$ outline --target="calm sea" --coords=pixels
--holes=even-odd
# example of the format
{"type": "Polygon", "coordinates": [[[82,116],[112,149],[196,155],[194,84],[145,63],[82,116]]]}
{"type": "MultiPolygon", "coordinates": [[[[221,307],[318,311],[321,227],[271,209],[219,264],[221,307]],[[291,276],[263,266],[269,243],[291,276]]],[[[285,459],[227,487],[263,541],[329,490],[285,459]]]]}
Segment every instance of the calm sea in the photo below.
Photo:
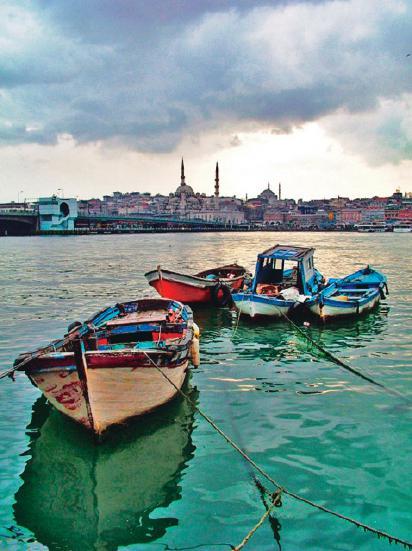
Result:
{"type": "MultiPolygon", "coordinates": [[[[100,447],[93,446],[87,434],[49,407],[23,374],[0,381],[0,549],[107,550],[122,548],[145,550],[197,549],[224,550],[239,543],[265,511],[261,497],[243,460],[180,398],[153,415],[114,432],[100,447]]],[[[411,540],[412,405],[375,387],[328,361],[283,321],[259,324],[241,320],[235,332],[236,316],[229,309],[195,309],[195,318],[201,329],[201,368],[192,371],[186,388],[193,400],[245,449],[254,460],[289,490],[405,539],[411,540]]],[[[390,295],[377,311],[359,320],[305,328],[313,338],[358,369],[412,399],[412,235],[395,234],[273,233],[0,238],[0,366],[7,369],[19,353],[40,346],[63,334],[69,322],[83,319],[104,305],[151,293],[142,274],[157,265],[193,272],[215,265],[236,261],[253,270],[256,253],[277,242],[316,247],[316,265],[327,276],[342,276],[368,263],[388,274],[390,295]]],[[[396,547],[352,526],[287,497],[272,519],[261,527],[245,549],[268,550],[382,550],[396,547]]]]}

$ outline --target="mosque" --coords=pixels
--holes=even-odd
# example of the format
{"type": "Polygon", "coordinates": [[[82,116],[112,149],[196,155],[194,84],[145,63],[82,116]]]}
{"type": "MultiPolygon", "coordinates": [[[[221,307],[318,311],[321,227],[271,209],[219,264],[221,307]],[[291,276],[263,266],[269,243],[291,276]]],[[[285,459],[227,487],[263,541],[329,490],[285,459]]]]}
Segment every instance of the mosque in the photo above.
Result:
{"type": "Polygon", "coordinates": [[[215,221],[230,224],[239,224],[245,221],[243,209],[243,201],[234,197],[224,197],[220,196],[220,190],[219,167],[216,162],[214,185],[214,195],[210,196],[206,196],[206,194],[195,193],[192,187],[186,183],[184,161],[182,157],[181,166],[181,181],[175,192],[170,194],[163,207],[166,212],[188,218],[198,219],[208,221],[215,221]]]}

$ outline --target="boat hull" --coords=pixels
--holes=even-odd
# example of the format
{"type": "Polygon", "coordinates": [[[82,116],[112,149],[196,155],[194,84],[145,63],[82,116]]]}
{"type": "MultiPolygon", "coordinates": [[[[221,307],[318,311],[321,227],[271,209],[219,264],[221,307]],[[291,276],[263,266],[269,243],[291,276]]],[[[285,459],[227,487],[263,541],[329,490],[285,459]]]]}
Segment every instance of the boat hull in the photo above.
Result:
{"type": "MultiPolygon", "coordinates": [[[[217,285],[224,285],[233,290],[237,290],[241,288],[244,280],[244,274],[231,279],[227,278],[221,278],[217,280],[208,279],[201,277],[188,275],[167,270],[154,270],[145,274],[145,276],[149,283],[162,297],[169,298],[185,303],[209,303],[213,301],[214,297],[214,292],[217,285]]],[[[217,294],[218,302],[223,296],[223,291],[219,290],[217,294]]]]}
{"type": "Polygon", "coordinates": [[[344,302],[333,300],[325,299],[323,304],[318,302],[309,306],[310,311],[315,315],[318,316],[323,320],[343,317],[358,316],[368,312],[377,306],[380,301],[380,294],[378,292],[363,303],[350,301],[344,302]]]}
{"type": "Polygon", "coordinates": [[[408,227],[394,227],[393,230],[394,233],[412,233],[412,226],[408,227]]]}
{"type": "Polygon", "coordinates": [[[160,367],[160,372],[153,366],[129,367],[106,367],[86,368],[85,377],[81,377],[75,368],[69,366],[35,371],[30,374],[31,379],[51,404],[58,410],[75,421],[98,434],[107,429],[110,425],[124,423],[127,419],[149,413],[174,398],[183,384],[187,373],[188,359],[172,367],[160,367]],[[166,379],[165,374],[173,385],[166,379]]]}
{"type": "Polygon", "coordinates": [[[162,297],[173,298],[182,302],[189,303],[206,303],[211,302],[211,286],[202,285],[197,286],[194,284],[189,282],[187,283],[163,278],[162,279],[158,279],[149,282],[162,297]]]}
{"type": "Polygon", "coordinates": [[[252,318],[259,317],[265,317],[280,318],[289,313],[291,309],[295,306],[295,302],[289,301],[272,299],[261,295],[240,293],[232,295],[234,303],[239,312],[244,315],[248,315],[252,318]]]}

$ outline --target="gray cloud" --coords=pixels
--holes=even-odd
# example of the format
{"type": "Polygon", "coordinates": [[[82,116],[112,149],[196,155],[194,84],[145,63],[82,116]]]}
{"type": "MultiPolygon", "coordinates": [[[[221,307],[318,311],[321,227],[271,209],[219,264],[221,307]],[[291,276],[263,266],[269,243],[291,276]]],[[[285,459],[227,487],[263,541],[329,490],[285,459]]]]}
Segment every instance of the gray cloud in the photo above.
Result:
{"type": "MultiPolygon", "coordinates": [[[[0,56],[0,143],[55,143],[59,134],[68,133],[79,143],[105,141],[147,152],[171,151],[184,136],[224,125],[235,133],[251,121],[284,133],[299,125],[341,111],[357,114],[376,110],[383,98],[395,100],[412,91],[412,64],[404,57],[410,46],[412,11],[410,4],[395,0],[383,3],[377,0],[308,2],[209,1],[195,2],[184,0],[142,2],[101,0],[43,1],[35,5],[23,2],[16,8],[14,4],[2,7],[3,41],[0,56]]],[[[398,115],[391,120],[389,115],[382,130],[376,132],[376,141],[384,139],[403,156],[411,158],[411,150],[403,138],[405,130],[398,115]]]]}

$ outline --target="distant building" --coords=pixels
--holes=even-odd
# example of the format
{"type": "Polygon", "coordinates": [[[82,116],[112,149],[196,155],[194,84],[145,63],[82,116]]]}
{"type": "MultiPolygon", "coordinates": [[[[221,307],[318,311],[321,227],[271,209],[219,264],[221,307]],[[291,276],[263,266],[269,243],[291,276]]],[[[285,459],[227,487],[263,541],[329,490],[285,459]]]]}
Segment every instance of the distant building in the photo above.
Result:
{"type": "Polygon", "coordinates": [[[43,197],[38,199],[39,229],[42,231],[66,231],[74,230],[74,224],[78,214],[77,200],[73,198],[65,199],[53,195],[52,197],[43,197]]]}
{"type": "Polygon", "coordinates": [[[263,224],[297,228],[343,226],[350,227],[359,224],[393,224],[410,220],[412,208],[412,194],[403,194],[398,190],[390,197],[362,197],[351,200],[347,197],[339,197],[296,201],[292,199],[281,199],[281,184],[277,195],[269,185],[256,197],[243,200],[235,197],[227,197],[221,195],[219,166],[216,162],[213,186],[213,194],[198,193],[186,180],[184,160],[182,158],[180,166],[180,182],[175,191],[167,195],[157,194],[153,196],[149,193],[136,191],[125,193],[117,191],[100,199],[82,200],[78,202],[79,213],[86,216],[110,215],[115,216],[130,216],[142,214],[165,216],[184,219],[193,219],[226,224],[238,224],[246,222],[250,224],[263,224]]]}

